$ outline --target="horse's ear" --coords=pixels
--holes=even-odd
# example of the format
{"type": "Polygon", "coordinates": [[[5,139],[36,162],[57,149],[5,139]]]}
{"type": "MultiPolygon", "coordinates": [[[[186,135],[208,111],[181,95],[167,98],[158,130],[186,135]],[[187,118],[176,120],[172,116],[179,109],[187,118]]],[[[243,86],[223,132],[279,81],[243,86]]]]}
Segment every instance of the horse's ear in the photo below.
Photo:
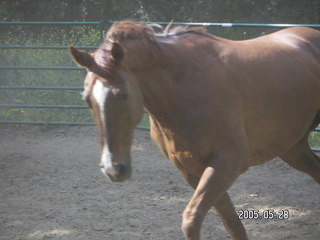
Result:
{"type": "Polygon", "coordinates": [[[119,43],[115,42],[113,42],[111,52],[111,56],[112,58],[115,63],[120,63],[124,56],[123,48],[122,47],[119,43]]]}
{"type": "Polygon", "coordinates": [[[93,58],[90,54],[83,51],[81,51],[72,46],[69,46],[69,50],[71,55],[76,63],[80,66],[85,67],[89,69],[93,69],[92,68],[95,64],[95,62],[93,58]]]}

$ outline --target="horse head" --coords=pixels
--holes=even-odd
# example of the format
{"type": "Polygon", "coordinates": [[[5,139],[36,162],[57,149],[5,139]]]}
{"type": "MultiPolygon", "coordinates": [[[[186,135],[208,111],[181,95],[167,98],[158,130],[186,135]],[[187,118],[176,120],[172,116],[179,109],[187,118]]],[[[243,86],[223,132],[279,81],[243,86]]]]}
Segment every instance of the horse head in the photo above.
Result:
{"type": "Polygon", "coordinates": [[[116,42],[108,42],[91,54],[79,50],[71,46],[69,49],[72,56],[76,63],[81,66],[86,67],[87,71],[84,87],[83,98],[87,103],[98,126],[100,131],[101,145],[101,159],[100,164],[101,170],[112,182],[121,182],[127,180],[131,175],[131,163],[130,150],[135,126],[140,122],[143,115],[143,100],[139,89],[136,84],[134,79],[127,74],[124,68],[124,52],[120,44],[116,42]]]}

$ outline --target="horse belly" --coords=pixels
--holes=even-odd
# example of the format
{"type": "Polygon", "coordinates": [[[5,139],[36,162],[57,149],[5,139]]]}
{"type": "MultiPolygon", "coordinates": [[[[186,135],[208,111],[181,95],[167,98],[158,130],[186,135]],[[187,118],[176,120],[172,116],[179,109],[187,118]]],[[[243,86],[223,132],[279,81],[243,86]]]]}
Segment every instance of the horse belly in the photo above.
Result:
{"type": "Polygon", "coordinates": [[[278,156],[289,149],[303,137],[308,134],[317,113],[320,109],[320,64],[308,54],[303,54],[299,52],[290,52],[290,54],[282,53],[282,55],[272,58],[269,64],[257,62],[252,62],[251,67],[254,71],[247,71],[241,75],[241,86],[238,86],[241,92],[243,99],[245,126],[250,146],[251,160],[251,164],[254,165],[262,163],[278,156]]]}
{"type": "Polygon", "coordinates": [[[298,141],[309,133],[313,122],[320,106],[317,106],[318,98],[310,99],[310,94],[306,95],[302,94],[293,98],[289,95],[283,100],[278,97],[278,101],[267,105],[264,105],[251,116],[248,119],[246,126],[249,143],[249,147],[251,155],[251,165],[256,165],[272,159],[280,155],[288,150],[295,145],[298,141]]]}

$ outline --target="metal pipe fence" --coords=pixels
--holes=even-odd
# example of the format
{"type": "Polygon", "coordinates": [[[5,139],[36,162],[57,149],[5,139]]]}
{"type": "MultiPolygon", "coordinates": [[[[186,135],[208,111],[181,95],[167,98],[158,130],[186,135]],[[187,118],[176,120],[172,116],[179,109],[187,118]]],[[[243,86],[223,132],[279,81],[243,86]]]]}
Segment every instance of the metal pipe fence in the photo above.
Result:
{"type": "MultiPolygon", "coordinates": [[[[21,26],[25,25],[36,26],[42,25],[61,26],[99,26],[101,39],[103,39],[105,34],[105,30],[107,26],[118,21],[110,20],[103,20],[105,21],[87,22],[0,22],[0,26],[21,26]]],[[[201,23],[179,22],[174,22],[171,24],[178,25],[205,26],[223,27],[224,28],[240,27],[257,28],[255,27],[278,28],[283,28],[299,26],[316,28],[320,28],[320,24],[270,24],[248,23],[201,23]]],[[[35,70],[44,71],[48,70],[69,71],[75,71],[84,70],[84,68],[78,67],[54,66],[20,66],[8,65],[6,66],[0,65],[0,70],[35,70]]],[[[83,105],[50,105],[34,104],[30,105],[22,104],[0,104],[0,109],[33,108],[56,109],[86,109],[87,107],[83,105]]],[[[37,86],[6,86],[0,85],[0,91],[7,90],[49,90],[47,91],[56,90],[64,90],[77,91],[84,89],[81,87],[37,86]]],[[[22,121],[14,120],[10,121],[1,119],[0,124],[31,124],[36,125],[40,124],[49,125],[75,125],[90,126],[95,124],[92,122],[63,122],[59,121],[55,122],[49,121],[22,121]]],[[[28,49],[47,50],[66,50],[69,46],[54,46],[12,45],[0,45],[0,49],[17,49],[24,50],[28,49]]],[[[91,50],[98,48],[97,46],[75,46],[80,49],[91,50]]],[[[156,24],[165,25],[169,24],[171,22],[151,22],[156,24]]],[[[138,126],[139,129],[147,130],[150,128],[143,126],[138,126]]],[[[320,127],[314,130],[320,133],[320,127]]],[[[319,152],[320,149],[312,149],[319,152]]]]}

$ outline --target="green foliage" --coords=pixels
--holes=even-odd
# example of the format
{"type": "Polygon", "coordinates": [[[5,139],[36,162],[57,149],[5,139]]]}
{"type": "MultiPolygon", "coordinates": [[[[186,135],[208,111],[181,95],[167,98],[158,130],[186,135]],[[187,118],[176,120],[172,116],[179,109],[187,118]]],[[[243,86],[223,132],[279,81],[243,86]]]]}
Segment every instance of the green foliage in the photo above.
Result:
{"type": "Polygon", "coordinates": [[[98,21],[108,19],[118,20],[125,19],[131,19],[155,21],[169,21],[173,19],[179,21],[214,22],[242,22],[275,23],[319,23],[320,17],[320,0],[310,0],[306,1],[298,0],[191,0],[160,0],[156,1],[152,0],[58,0],[54,1],[46,0],[2,0],[0,3],[0,20],[5,21],[12,21],[14,20],[27,21],[98,21]]]}
{"type": "MultiPolygon", "coordinates": [[[[299,0],[167,0],[61,0],[54,1],[43,0],[0,0],[0,21],[91,21],[132,19],[150,21],[216,22],[269,23],[320,23],[320,0],[303,1],[299,0]]],[[[15,26],[11,27],[0,25],[0,45],[34,45],[65,46],[69,45],[82,46],[98,46],[101,41],[100,31],[99,27],[67,26],[60,27],[54,26],[15,26]]],[[[1,70],[0,85],[47,86],[82,86],[85,72],[75,71],[63,71],[1,70]]],[[[0,104],[18,104],[79,105],[83,104],[79,92],[75,91],[68,91],[0,90],[0,104]]],[[[74,66],[66,50],[0,50],[0,65],[53,66],[74,66]]],[[[92,121],[89,111],[85,110],[11,109],[0,109],[0,120],[76,121],[84,122],[92,121]]],[[[234,39],[244,39],[262,35],[275,30],[270,28],[232,28],[210,27],[209,32],[219,36],[234,39]]],[[[320,146],[320,134],[314,133],[309,138],[313,146],[320,146]]],[[[143,123],[147,124],[148,120],[145,116],[143,123]]],[[[108,29],[107,24],[103,30],[108,29]]]]}
{"type": "Polygon", "coordinates": [[[312,132],[309,136],[309,140],[308,138],[310,146],[314,148],[319,148],[320,150],[320,133],[318,132],[312,132]]]}
{"type": "MultiPolygon", "coordinates": [[[[1,35],[0,41],[0,45],[50,46],[65,46],[69,45],[82,46],[99,46],[101,39],[101,33],[98,27],[77,26],[65,27],[56,27],[44,28],[35,30],[27,26],[25,27],[19,26],[5,29],[6,34],[1,35]]],[[[82,87],[85,75],[85,71],[51,70],[3,70],[0,79],[0,85],[13,86],[45,86],[64,87],[62,86],[82,87]]],[[[0,90],[0,100],[1,104],[51,105],[84,105],[79,91],[65,90],[0,90]]],[[[48,66],[52,67],[59,66],[75,66],[69,55],[68,50],[64,49],[2,49],[0,56],[0,65],[29,66],[48,66]]],[[[56,109],[34,108],[2,108],[0,111],[0,120],[31,121],[52,121],[75,122],[92,122],[92,118],[90,112],[86,109],[56,109]]],[[[144,125],[149,123],[144,118],[144,125]]]]}
{"type": "MultiPolygon", "coordinates": [[[[37,46],[46,45],[51,46],[68,45],[72,43],[79,45],[97,45],[100,39],[100,32],[96,29],[84,27],[72,27],[67,29],[51,28],[40,34],[38,31],[33,31],[28,27],[18,27],[18,30],[12,28],[7,30],[5,35],[0,36],[0,45],[32,45],[37,46]]],[[[0,77],[0,85],[23,86],[70,86],[81,87],[85,73],[79,71],[27,70],[2,70],[3,74],[0,77]]],[[[83,105],[79,91],[69,91],[65,90],[61,91],[53,90],[1,90],[0,100],[2,104],[27,104],[31,105],[35,104],[46,105],[83,105]]],[[[74,65],[68,54],[67,50],[17,49],[7,49],[1,51],[2,65],[33,66],[74,66],[74,65]]],[[[0,120],[7,120],[40,121],[77,121],[82,122],[93,121],[87,110],[64,110],[58,109],[2,108],[0,115],[0,120]]]]}

